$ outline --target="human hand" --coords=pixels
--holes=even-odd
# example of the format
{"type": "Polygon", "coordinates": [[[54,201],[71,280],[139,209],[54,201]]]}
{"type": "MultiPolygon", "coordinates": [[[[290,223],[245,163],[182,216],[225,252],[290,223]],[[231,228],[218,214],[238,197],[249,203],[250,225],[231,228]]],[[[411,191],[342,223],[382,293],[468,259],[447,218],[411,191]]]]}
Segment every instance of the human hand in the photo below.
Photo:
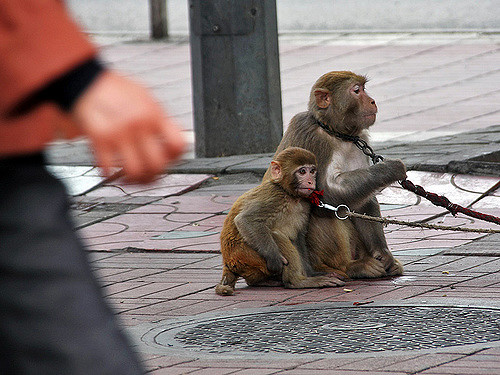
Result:
{"type": "Polygon", "coordinates": [[[185,142],[180,129],[153,98],[145,88],[111,71],[104,71],[96,79],[78,99],[73,107],[71,114],[74,121],[89,138],[93,147],[97,165],[102,168],[104,175],[109,176],[111,167],[122,167],[126,179],[130,182],[146,183],[151,181],[154,177],[163,172],[167,165],[172,163],[180,157],[185,147],[185,142]]]}

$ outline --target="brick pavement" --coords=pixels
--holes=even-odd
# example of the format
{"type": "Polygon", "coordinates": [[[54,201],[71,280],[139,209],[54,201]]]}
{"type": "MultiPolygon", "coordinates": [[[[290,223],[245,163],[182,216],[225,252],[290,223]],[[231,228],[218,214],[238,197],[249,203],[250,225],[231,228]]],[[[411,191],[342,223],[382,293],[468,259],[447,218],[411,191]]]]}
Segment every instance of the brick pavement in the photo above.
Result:
{"type": "MultiPolygon", "coordinates": [[[[392,250],[405,266],[405,275],[394,279],[349,281],[345,287],[314,290],[288,290],[281,288],[251,288],[239,281],[236,296],[218,297],[213,290],[221,275],[218,235],[225,215],[238,195],[255,185],[259,178],[247,176],[245,181],[234,181],[223,175],[216,181],[211,174],[236,164],[242,168],[255,162],[262,167],[268,161],[257,156],[249,159],[222,160],[210,170],[210,161],[200,161],[192,174],[176,174],[163,177],[147,188],[125,185],[119,181],[108,183],[87,194],[77,195],[96,184],[94,169],[67,169],[65,181],[74,188],[74,217],[106,296],[135,340],[151,374],[436,374],[500,374],[500,350],[497,342],[478,347],[458,346],[445,350],[350,354],[308,358],[297,356],[273,358],[249,354],[245,357],[204,356],[186,349],[185,353],[152,352],[138,334],[142,328],[205,314],[224,314],[270,308],[363,302],[406,304],[467,305],[500,308],[500,259],[497,253],[500,236],[412,229],[388,225],[386,234],[392,250]],[[488,240],[479,257],[467,254],[468,246],[472,247],[488,240]]],[[[498,49],[494,35],[460,34],[434,36],[414,34],[399,34],[376,37],[368,35],[334,35],[303,38],[289,36],[280,40],[283,97],[285,122],[297,111],[302,110],[312,81],[326,70],[347,68],[371,76],[370,91],[379,100],[380,114],[374,133],[374,141],[423,140],[436,136],[455,135],[465,130],[486,128],[499,123],[497,104],[500,93],[491,83],[498,75],[498,49]]],[[[113,65],[145,81],[180,121],[188,135],[192,133],[188,44],[182,43],[122,43],[103,46],[103,55],[113,65]]],[[[467,205],[497,181],[498,177],[459,175],[446,173],[410,171],[410,178],[430,190],[445,193],[453,201],[467,205]]],[[[427,218],[442,211],[395,186],[383,191],[379,197],[384,216],[407,220],[427,218]]],[[[466,218],[446,216],[433,220],[439,224],[485,228],[491,225],[466,218]]],[[[499,191],[475,204],[473,208],[496,215],[500,212],[499,191]]],[[[76,152],[73,165],[86,157],[76,152]]],[[[63,144],[69,150],[75,144],[63,144]]]]}
{"type": "MultiPolygon", "coordinates": [[[[265,308],[271,306],[295,306],[314,303],[386,302],[446,304],[500,307],[500,258],[492,256],[443,255],[443,251],[468,244],[486,235],[402,228],[391,225],[386,228],[386,234],[393,252],[405,264],[405,275],[394,279],[349,281],[345,287],[320,289],[288,290],[281,288],[250,288],[240,281],[237,285],[237,294],[232,297],[220,297],[213,292],[221,273],[218,236],[225,214],[242,190],[250,188],[253,184],[237,185],[225,184],[223,176],[219,185],[198,185],[203,181],[218,181],[207,175],[173,175],[146,189],[124,185],[119,181],[103,186],[88,195],[75,198],[81,207],[93,203],[105,203],[111,195],[114,204],[146,198],[145,203],[124,213],[93,223],[82,225],[79,233],[85,239],[94,268],[104,288],[105,294],[126,327],[133,331],[139,327],[178,318],[210,313],[215,314],[265,308]],[[165,197],[165,191],[174,194],[165,197]]],[[[453,352],[436,350],[432,353],[412,352],[370,355],[344,355],[315,359],[253,359],[226,359],[201,357],[189,352],[182,356],[150,352],[143,343],[138,346],[152,374],[276,374],[493,374],[500,369],[500,352],[497,347],[477,349],[457,346],[453,352]]],[[[464,205],[473,200],[495,182],[496,178],[419,172],[410,172],[410,177],[419,183],[424,181],[429,190],[446,190],[452,198],[464,205]]],[[[384,216],[410,220],[428,217],[441,210],[395,187],[386,189],[379,197],[384,216]]],[[[462,216],[455,218],[448,215],[434,221],[450,225],[488,228],[489,224],[470,220],[462,216]]],[[[485,205],[480,200],[476,206],[485,212],[498,213],[500,205],[499,194],[495,193],[485,205]]],[[[73,210],[77,219],[93,212],[73,210]]]]}

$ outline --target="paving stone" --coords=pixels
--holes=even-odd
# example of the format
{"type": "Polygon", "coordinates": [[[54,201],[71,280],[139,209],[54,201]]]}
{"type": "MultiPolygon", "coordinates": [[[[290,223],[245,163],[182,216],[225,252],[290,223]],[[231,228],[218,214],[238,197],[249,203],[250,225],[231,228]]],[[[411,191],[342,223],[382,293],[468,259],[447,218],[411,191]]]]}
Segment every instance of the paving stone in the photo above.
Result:
{"type": "Polygon", "coordinates": [[[302,369],[294,369],[286,372],[287,374],[294,375],[388,375],[386,374],[395,375],[407,375],[407,373],[401,372],[390,372],[367,370],[368,371],[358,370],[337,370],[325,369],[321,370],[317,369],[312,370],[302,369]]]}
{"type": "Polygon", "coordinates": [[[229,168],[241,164],[249,162],[253,160],[260,159],[260,155],[249,156],[233,156],[215,159],[213,158],[199,158],[183,161],[170,170],[174,173],[177,171],[192,173],[210,173],[217,174],[225,172],[229,168]]]}
{"type": "Polygon", "coordinates": [[[143,207],[145,212],[148,209],[158,209],[158,206],[166,206],[174,209],[176,213],[221,213],[231,208],[232,203],[236,200],[237,196],[231,198],[230,200],[229,197],[220,197],[220,195],[208,196],[200,196],[185,195],[177,197],[169,197],[154,203],[147,207],[143,207]]]}
{"type": "Polygon", "coordinates": [[[269,154],[267,155],[263,155],[258,158],[244,163],[231,166],[227,168],[226,173],[243,173],[248,172],[261,173],[263,169],[265,172],[269,166],[272,159],[273,154],[269,154]]]}
{"type": "Polygon", "coordinates": [[[215,195],[230,196],[232,195],[237,197],[241,195],[247,191],[258,185],[256,184],[235,184],[233,185],[227,185],[207,187],[203,187],[189,193],[187,196],[198,196],[202,195],[215,196],[215,195]]]}
{"type": "Polygon", "coordinates": [[[240,375],[266,375],[275,374],[277,370],[273,369],[244,369],[235,372],[231,372],[231,374],[240,375]]]}
{"type": "Polygon", "coordinates": [[[104,294],[107,296],[111,296],[127,291],[147,285],[145,282],[139,281],[129,281],[125,283],[118,283],[112,284],[104,288],[104,294]]]}
{"type": "Polygon", "coordinates": [[[263,359],[255,359],[251,361],[243,359],[235,360],[230,360],[222,358],[216,359],[197,359],[196,361],[179,366],[184,367],[196,366],[210,368],[215,365],[222,368],[233,368],[235,367],[251,369],[267,368],[270,369],[293,368],[310,361],[310,360],[293,359],[285,360],[279,360],[275,361],[263,359]]]}
{"type": "Polygon", "coordinates": [[[476,368],[478,367],[473,368],[461,367],[450,365],[445,365],[432,369],[421,372],[421,374],[443,375],[452,375],[450,374],[457,375],[492,375],[492,369],[484,368],[476,368]]]}
{"type": "MultiPolygon", "coordinates": [[[[454,361],[463,357],[464,356],[453,354],[445,354],[442,353],[438,354],[430,354],[415,358],[404,361],[396,364],[390,365],[384,368],[384,370],[391,371],[416,372],[431,368],[454,361]]],[[[381,368],[377,368],[381,370],[381,368]]]]}
{"type": "Polygon", "coordinates": [[[448,255],[460,255],[491,256],[500,256],[500,234],[492,234],[484,237],[476,241],[459,246],[455,247],[446,250],[443,254],[448,255]]]}
{"type": "Polygon", "coordinates": [[[465,289],[441,289],[420,294],[419,296],[423,298],[432,297],[462,298],[465,299],[491,299],[498,300],[500,297],[500,291],[494,290],[496,289],[491,290],[486,288],[474,288],[470,287],[465,289]]]}
{"type": "Polygon", "coordinates": [[[152,371],[152,374],[157,375],[183,375],[190,372],[199,370],[200,368],[195,367],[191,368],[181,369],[183,368],[173,367],[169,367],[165,368],[160,368],[152,371]]]}
{"type": "Polygon", "coordinates": [[[341,369],[352,370],[363,370],[367,371],[372,370],[399,371],[407,373],[416,372],[456,359],[462,357],[458,355],[447,355],[443,354],[435,355],[425,355],[421,356],[409,354],[405,355],[377,358],[371,358],[353,363],[349,363],[340,367],[341,369]]]}
{"type": "Polygon", "coordinates": [[[101,269],[98,273],[98,277],[101,282],[105,282],[112,283],[129,281],[139,279],[142,281],[148,281],[144,279],[151,275],[157,275],[159,272],[155,270],[133,269],[119,269],[105,270],[101,269]]]}
{"type": "Polygon", "coordinates": [[[144,359],[144,364],[145,362],[146,366],[152,369],[154,368],[159,369],[163,368],[163,369],[167,370],[167,369],[179,364],[184,363],[188,363],[191,361],[182,360],[178,360],[170,358],[166,358],[165,356],[160,356],[156,355],[154,356],[149,356],[144,359]]]}
{"type": "MultiPolygon", "coordinates": [[[[302,365],[297,368],[299,369],[314,370],[314,369],[318,370],[327,369],[335,369],[348,364],[359,362],[365,360],[373,360],[376,358],[372,357],[362,359],[348,358],[344,357],[344,358],[339,357],[334,359],[330,358],[324,359],[314,360],[308,363],[302,365]]],[[[411,355],[408,357],[412,357],[411,355]]],[[[400,357],[395,357],[398,358],[400,357]]]]}
{"type": "Polygon", "coordinates": [[[128,298],[122,298],[121,296],[115,297],[110,295],[107,299],[115,311],[116,314],[122,314],[129,311],[135,311],[135,309],[139,308],[153,305],[162,301],[163,300],[146,299],[136,298],[132,299],[128,298]]]}
{"type": "Polygon", "coordinates": [[[149,305],[140,307],[139,305],[135,308],[128,311],[130,315],[147,315],[159,317],[164,316],[164,317],[171,316],[170,311],[187,306],[189,306],[193,303],[191,301],[183,300],[168,300],[165,303],[165,297],[163,302],[156,303],[152,303],[149,305]]]}
{"type": "Polygon", "coordinates": [[[493,273],[495,274],[490,274],[470,279],[456,284],[457,287],[476,287],[483,288],[491,286],[493,286],[497,287],[497,284],[500,283],[500,275],[493,273]]]}

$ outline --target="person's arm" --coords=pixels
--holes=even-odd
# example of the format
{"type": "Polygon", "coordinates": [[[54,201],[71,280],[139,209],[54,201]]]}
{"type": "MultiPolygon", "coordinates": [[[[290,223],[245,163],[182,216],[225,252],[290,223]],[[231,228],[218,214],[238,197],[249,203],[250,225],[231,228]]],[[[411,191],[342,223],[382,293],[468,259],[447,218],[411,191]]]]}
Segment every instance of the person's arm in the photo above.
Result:
{"type": "Polygon", "coordinates": [[[90,138],[98,164],[107,175],[112,166],[122,167],[126,178],[134,182],[149,182],[168,165],[179,157],[185,148],[181,131],[145,88],[113,72],[95,66],[95,50],[71,20],[59,2],[55,0],[3,0],[0,9],[0,94],[0,117],[21,115],[46,101],[58,104],[61,109],[69,114],[77,127],[90,138]]]}
{"type": "Polygon", "coordinates": [[[61,1],[55,0],[2,0],[0,10],[0,115],[6,116],[18,106],[34,94],[76,67],[91,59],[95,58],[97,51],[69,16],[61,1]]]}
{"type": "Polygon", "coordinates": [[[45,86],[31,94],[15,106],[8,115],[11,116],[21,115],[44,103],[48,102],[55,103],[62,110],[66,112],[71,111],[75,102],[105,68],[96,57],[82,63],[51,82],[47,83],[45,86]]]}

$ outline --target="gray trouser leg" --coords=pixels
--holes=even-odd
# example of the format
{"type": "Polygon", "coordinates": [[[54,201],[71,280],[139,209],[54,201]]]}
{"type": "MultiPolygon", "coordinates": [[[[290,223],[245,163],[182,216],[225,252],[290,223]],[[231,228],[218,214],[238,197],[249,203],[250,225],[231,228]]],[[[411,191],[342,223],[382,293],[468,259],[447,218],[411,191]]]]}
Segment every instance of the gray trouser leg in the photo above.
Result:
{"type": "Polygon", "coordinates": [[[69,215],[68,204],[64,189],[41,165],[9,166],[4,163],[0,165],[0,374],[73,375],[136,375],[142,373],[137,357],[130,348],[126,339],[119,329],[112,313],[103,300],[100,290],[91,273],[85,253],[73,230],[69,215]]]}

